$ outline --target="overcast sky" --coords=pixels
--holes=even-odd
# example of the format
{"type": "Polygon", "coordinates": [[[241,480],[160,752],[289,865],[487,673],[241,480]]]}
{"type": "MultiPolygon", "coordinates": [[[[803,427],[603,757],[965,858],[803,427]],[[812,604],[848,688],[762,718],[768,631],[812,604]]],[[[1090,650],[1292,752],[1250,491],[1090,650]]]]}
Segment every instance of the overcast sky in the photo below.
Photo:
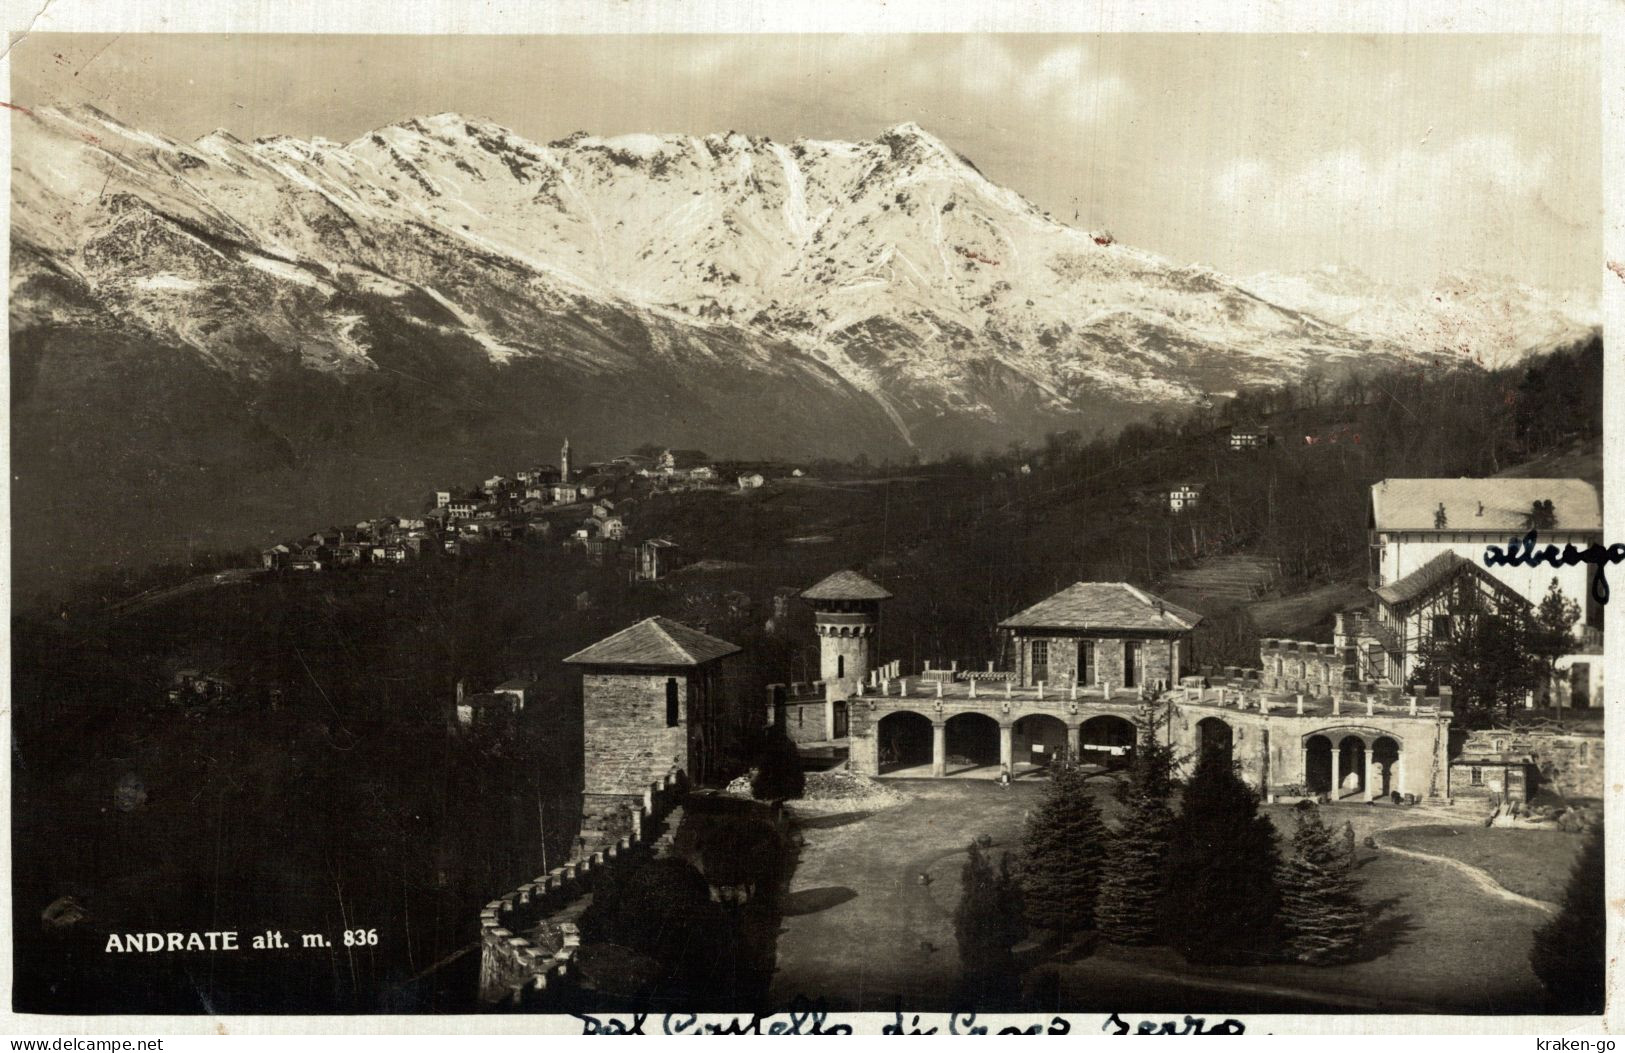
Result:
{"type": "Polygon", "coordinates": [[[973,160],[983,172],[1065,220],[1109,228],[1121,242],[1237,275],[1341,263],[1383,278],[1418,282],[1461,268],[1502,272],[1535,284],[1597,295],[1602,252],[1599,50],[1594,37],[1130,34],[1090,36],[758,36],[436,37],[129,35],[119,37],[34,33],[12,50],[12,101],[25,106],[89,101],[129,124],[188,140],[221,126],[243,137],[277,134],[347,140],[383,123],[446,110],[487,117],[541,142],[584,129],[596,134],[737,131],[776,138],[870,139],[890,125],[912,119],[973,160]]]}

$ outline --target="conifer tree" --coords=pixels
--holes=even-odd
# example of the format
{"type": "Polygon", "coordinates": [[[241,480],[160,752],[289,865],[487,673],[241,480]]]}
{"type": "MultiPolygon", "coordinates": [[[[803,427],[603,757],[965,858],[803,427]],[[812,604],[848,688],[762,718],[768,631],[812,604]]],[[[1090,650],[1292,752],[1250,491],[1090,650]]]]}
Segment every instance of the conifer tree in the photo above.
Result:
{"type": "Polygon", "coordinates": [[[1318,807],[1306,802],[1296,812],[1296,826],[1292,841],[1293,857],[1283,866],[1281,884],[1281,921],[1289,949],[1298,960],[1319,965],[1347,960],[1355,951],[1365,924],[1366,913],[1356,893],[1351,871],[1351,856],[1323,820],[1318,807]]]}
{"type": "Polygon", "coordinates": [[[1109,835],[1098,808],[1086,788],[1083,771],[1069,760],[1053,772],[1045,798],[1029,819],[1026,830],[1023,881],[1027,919],[1035,926],[1065,934],[1093,928],[1104,850],[1109,835]]]}
{"type": "Polygon", "coordinates": [[[1137,718],[1137,742],[1128,780],[1119,787],[1118,798],[1124,809],[1123,825],[1108,841],[1095,913],[1096,925],[1104,938],[1118,944],[1139,945],[1154,942],[1158,934],[1158,914],[1163,891],[1166,858],[1173,815],[1168,803],[1172,777],[1172,748],[1162,741],[1160,732],[1167,719],[1146,708],[1137,718]]]}
{"type": "Polygon", "coordinates": [[[1173,826],[1167,864],[1168,890],[1161,910],[1168,942],[1192,962],[1232,962],[1256,960],[1272,951],[1279,900],[1276,877],[1280,862],[1276,833],[1269,819],[1258,814],[1258,795],[1240,779],[1222,751],[1204,750],[1184,791],[1182,809],[1173,826]]]}
{"type": "Polygon", "coordinates": [[[954,914],[954,926],[961,966],[963,993],[969,1004],[980,1006],[1006,1003],[1019,994],[1019,979],[1011,948],[1026,934],[1020,885],[1011,871],[1009,854],[1003,855],[997,868],[977,844],[971,842],[961,877],[961,895],[954,914]]]}
{"type": "Polygon", "coordinates": [[[1598,1013],[1604,1008],[1606,965],[1604,891],[1605,863],[1603,829],[1598,825],[1581,852],[1567,886],[1559,914],[1536,932],[1530,958],[1531,967],[1547,990],[1555,1007],[1563,1012],[1598,1013]]]}

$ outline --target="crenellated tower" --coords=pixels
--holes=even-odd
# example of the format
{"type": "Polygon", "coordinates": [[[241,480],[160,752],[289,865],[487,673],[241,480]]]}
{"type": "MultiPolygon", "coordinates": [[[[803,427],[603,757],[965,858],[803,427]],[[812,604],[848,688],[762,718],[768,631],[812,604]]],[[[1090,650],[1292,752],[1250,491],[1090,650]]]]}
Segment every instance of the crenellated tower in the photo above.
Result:
{"type": "Polygon", "coordinates": [[[827,684],[826,697],[831,702],[848,699],[876,665],[875,658],[881,603],[893,597],[885,589],[853,570],[840,570],[800,594],[814,610],[815,629],[820,639],[820,678],[827,684]]]}

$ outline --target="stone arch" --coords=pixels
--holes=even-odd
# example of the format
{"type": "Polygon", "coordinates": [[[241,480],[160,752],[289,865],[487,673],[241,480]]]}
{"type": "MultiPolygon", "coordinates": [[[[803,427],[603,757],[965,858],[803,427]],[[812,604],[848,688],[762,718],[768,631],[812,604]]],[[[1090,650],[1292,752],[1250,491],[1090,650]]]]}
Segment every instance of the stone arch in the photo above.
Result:
{"type": "Polygon", "coordinates": [[[1110,714],[1103,714],[1088,718],[1080,727],[1081,760],[1088,763],[1099,763],[1111,768],[1126,766],[1132,756],[1137,734],[1132,722],[1123,717],[1110,714]]]}
{"type": "Polygon", "coordinates": [[[1066,755],[1068,744],[1067,725],[1059,718],[1050,714],[1029,714],[1016,720],[1012,729],[1012,767],[1019,770],[1025,767],[1047,767],[1062,760],[1066,755]]]}
{"type": "Polygon", "coordinates": [[[931,720],[920,713],[908,710],[897,710],[883,715],[876,725],[877,745],[879,757],[879,773],[886,774],[907,768],[924,767],[929,771],[933,756],[933,729],[931,720]]]}
{"type": "Polygon", "coordinates": [[[1234,731],[1227,722],[1217,717],[1210,716],[1199,720],[1196,725],[1196,739],[1199,754],[1217,750],[1225,764],[1233,763],[1234,731]]]}
{"type": "Polygon", "coordinates": [[[1384,734],[1371,743],[1370,759],[1372,763],[1372,776],[1374,780],[1371,790],[1374,796],[1384,796],[1401,790],[1399,779],[1401,748],[1398,738],[1384,734]]]}
{"type": "Polygon", "coordinates": [[[1368,744],[1365,737],[1352,732],[1343,735],[1337,742],[1338,762],[1336,769],[1339,775],[1339,781],[1333,792],[1334,801],[1349,793],[1362,793],[1366,790],[1368,744]]]}
{"type": "Polygon", "coordinates": [[[965,712],[949,717],[945,727],[947,774],[988,766],[997,766],[1000,762],[1000,727],[998,721],[987,713],[965,712]]]}
{"type": "Polygon", "coordinates": [[[1304,788],[1309,793],[1332,793],[1334,789],[1333,783],[1332,766],[1333,743],[1331,738],[1323,734],[1313,734],[1305,737],[1303,741],[1304,757],[1304,788]]]}

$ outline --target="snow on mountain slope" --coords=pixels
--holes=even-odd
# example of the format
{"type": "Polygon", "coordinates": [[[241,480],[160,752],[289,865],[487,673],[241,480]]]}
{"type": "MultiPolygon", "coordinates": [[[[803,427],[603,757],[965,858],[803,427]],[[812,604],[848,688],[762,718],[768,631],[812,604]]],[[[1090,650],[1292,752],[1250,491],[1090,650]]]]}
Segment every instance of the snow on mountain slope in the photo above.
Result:
{"type": "MultiPolygon", "coordinates": [[[[461,338],[495,368],[538,357],[587,373],[621,375],[653,357],[778,374],[875,401],[906,440],[917,424],[955,418],[1028,431],[1023,415],[1093,415],[1100,407],[1188,403],[1244,385],[1276,382],[1311,365],[1362,361],[1415,348],[1408,328],[1438,323],[1406,303],[1380,304],[1306,285],[1263,280],[1242,286],[1203,268],[1183,267],[1053,220],[913,123],[891,128],[872,142],[772,141],[741,135],[596,137],[581,133],[542,146],[488,121],[447,114],[404,120],[343,143],[272,136],[248,144],[221,130],[186,144],[137,130],[89,107],[14,117],[14,241],[27,249],[14,271],[15,321],[48,320],[52,306],[28,296],[30,267],[42,259],[83,282],[90,300],[225,369],[256,377],[290,353],[308,368],[344,375],[374,371],[370,315],[353,301],[383,299],[414,327],[461,338]]],[[[1513,354],[1548,317],[1505,294],[1481,323],[1471,296],[1452,303],[1498,355],[1513,354]]],[[[1439,339],[1428,350],[1456,351],[1456,341],[1439,339]]]]}
{"type": "Polygon", "coordinates": [[[1294,308],[1374,339],[1412,351],[1465,358],[1490,369],[1508,365],[1526,356],[1582,341],[1600,328],[1600,305],[1581,297],[1534,288],[1500,275],[1464,272],[1443,276],[1429,286],[1410,287],[1376,281],[1352,266],[1327,266],[1299,274],[1259,274],[1240,284],[1265,299],[1294,308]]]}

